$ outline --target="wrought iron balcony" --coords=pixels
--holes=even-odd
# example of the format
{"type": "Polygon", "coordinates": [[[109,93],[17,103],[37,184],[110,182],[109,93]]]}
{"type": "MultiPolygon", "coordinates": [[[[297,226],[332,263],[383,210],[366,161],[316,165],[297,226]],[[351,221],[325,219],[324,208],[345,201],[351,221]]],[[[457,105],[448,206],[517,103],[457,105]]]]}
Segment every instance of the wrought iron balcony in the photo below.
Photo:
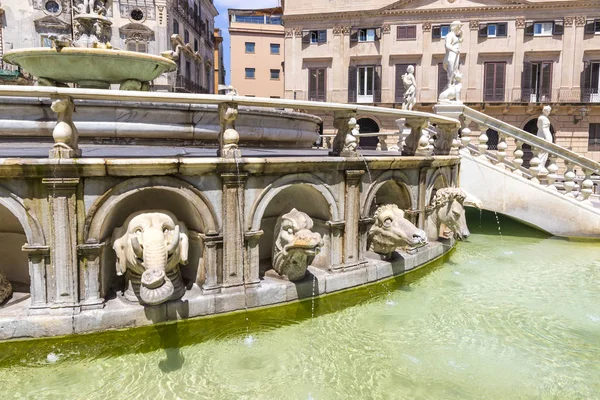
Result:
{"type": "Polygon", "coordinates": [[[172,85],[172,89],[174,92],[195,93],[208,94],[208,89],[196,83],[186,77],[182,75],[177,74],[172,85]]]}

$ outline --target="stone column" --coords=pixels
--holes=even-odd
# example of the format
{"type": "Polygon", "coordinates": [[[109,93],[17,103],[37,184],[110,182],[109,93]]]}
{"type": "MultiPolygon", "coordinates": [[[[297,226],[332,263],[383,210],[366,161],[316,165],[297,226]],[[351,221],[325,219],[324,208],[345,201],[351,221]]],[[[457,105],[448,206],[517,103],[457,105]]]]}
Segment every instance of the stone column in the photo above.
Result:
{"type": "Polygon", "coordinates": [[[103,308],[104,301],[101,295],[101,285],[100,281],[101,271],[101,254],[105,246],[104,242],[99,244],[82,244],[77,246],[79,257],[80,283],[80,303],[83,309],[103,308]]]}
{"type": "Polygon", "coordinates": [[[259,249],[259,240],[265,232],[261,230],[246,232],[245,236],[246,242],[246,253],[244,271],[244,278],[245,286],[248,287],[256,286],[260,284],[259,271],[260,258],[259,249]]]}
{"type": "Polygon", "coordinates": [[[221,290],[221,281],[220,276],[223,276],[219,272],[219,248],[223,243],[223,237],[216,234],[201,234],[200,236],[203,241],[205,250],[203,257],[204,260],[205,278],[202,288],[203,294],[208,294],[219,293],[221,290]]]}
{"type": "Polygon", "coordinates": [[[353,128],[356,126],[356,112],[352,111],[334,111],[334,127],[338,130],[334,139],[332,149],[329,154],[332,156],[353,157],[357,157],[356,148],[358,142],[358,138],[354,137],[352,133],[353,128]]]}
{"type": "MultiPolygon", "coordinates": [[[[418,200],[417,198],[418,206],[418,212],[419,214],[418,219],[418,223],[417,227],[420,229],[424,229],[426,220],[426,213],[425,209],[428,204],[427,193],[427,174],[430,168],[428,167],[424,167],[419,169],[419,177],[418,200]]],[[[434,238],[430,240],[435,240],[434,238]]]]}
{"type": "Polygon", "coordinates": [[[247,174],[234,174],[226,173],[221,175],[223,184],[222,197],[223,239],[223,288],[242,285],[244,281],[244,235],[243,231],[244,189],[247,174]]]}
{"type": "Polygon", "coordinates": [[[44,308],[48,306],[46,271],[46,267],[49,263],[50,248],[47,246],[25,244],[21,249],[28,254],[29,271],[31,282],[30,288],[31,292],[31,308],[44,308]]]}
{"type": "Polygon", "coordinates": [[[328,221],[327,224],[330,228],[330,269],[333,270],[341,269],[343,266],[343,251],[344,253],[343,245],[344,239],[345,221],[328,221]]]}
{"type": "Polygon", "coordinates": [[[344,262],[347,267],[355,264],[359,261],[358,253],[359,245],[359,230],[360,208],[360,186],[362,178],[365,172],[364,170],[346,170],[346,187],[345,210],[345,217],[344,254],[344,262]]]}
{"type": "Polygon", "coordinates": [[[52,292],[48,291],[48,301],[55,307],[70,307],[78,304],[78,291],[77,254],[76,247],[77,241],[76,190],[79,183],[79,178],[49,178],[41,180],[48,187],[51,219],[51,226],[52,232],[50,240],[51,256],[51,278],[54,280],[47,287],[52,288],[52,292]]]}
{"type": "Polygon", "coordinates": [[[359,261],[363,261],[365,258],[365,252],[369,249],[367,248],[368,242],[368,232],[370,227],[374,222],[374,218],[370,217],[364,217],[359,220],[359,261]]]}

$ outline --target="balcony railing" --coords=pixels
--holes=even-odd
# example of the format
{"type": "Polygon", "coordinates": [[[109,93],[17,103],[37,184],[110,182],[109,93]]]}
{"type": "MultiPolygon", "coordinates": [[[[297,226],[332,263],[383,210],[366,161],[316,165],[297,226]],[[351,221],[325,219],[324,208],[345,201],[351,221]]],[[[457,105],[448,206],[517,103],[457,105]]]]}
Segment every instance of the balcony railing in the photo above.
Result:
{"type": "Polygon", "coordinates": [[[176,75],[172,87],[174,92],[195,93],[205,94],[209,93],[207,89],[199,84],[194,82],[188,78],[182,75],[176,75]]]}

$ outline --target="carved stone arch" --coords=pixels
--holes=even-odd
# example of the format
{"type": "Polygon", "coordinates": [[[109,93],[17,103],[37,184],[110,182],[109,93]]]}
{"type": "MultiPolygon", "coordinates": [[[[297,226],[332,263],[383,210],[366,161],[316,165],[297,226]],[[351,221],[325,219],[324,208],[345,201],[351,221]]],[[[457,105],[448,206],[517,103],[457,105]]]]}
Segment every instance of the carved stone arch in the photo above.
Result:
{"type": "Polygon", "coordinates": [[[202,229],[195,227],[186,221],[190,228],[198,230],[205,233],[216,234],[220,232],[219,221],[212,203],[198,189],[186,182],[176,178],[163,176],[165,177],[152,177],[134,178],[120,183],[102,195],[90,209],[87,216],[84,229],[84,242],[89,243],[99,243],[109,236],[108,229],[115,227],[106,226],[106,220],[117,207],[126,199],[143,191],[164,191],[180,197],[183,201],[187,201],[201,219],[202,229]]]}
{"type": "Polygon", "coordinates": [[[370,213],[372,203],[375,199],[377,193],[381,188],[382,186],[391,181],[393,181],[400,186],[406,189],[406,190],[409,195],[412,207],[417,206],[417,193],[414,192],[410,180],[407,175],[400,171],[396,170],[394,171],[390,170],[384,172],[370,185],[363,202],[361,209],[362,210],[361,215],[362,218],[368,218],[370,213]]]}
{"type": "Polygon", "coordinates": [[[20,197],[6,189],[0,186],[0,205],[4,206],[7,209],[17,218],[23,228],[26,237],[29,245],[45,246],[46,244],[45,237],[41,225],[37,219],[29,212],[28,208],[20,197]]]}
{"type": "Polygon", "coordinates": [[[340,214],[338,205],[333,194],[326,183],[318,177],[312,174],[302,173],[283,176],[273,182],[264,189],[253,205],[247,221],[246,225],[249,230],[256,231],[260,230],[262,217],[268,205],[275,196],[285,189],[293,185],[301,184],[310,186],[321,194],[329,206],[329,211],[332,221],[340,221],[340,214]]]}
{"type": "Polygon", "coordinates": [[[442,181],[442,187],[450,187],[452,180],[452,173],[450,169],[436,169],[428,178],[426,182],[426,195],[425,204],[429,204],[435,188],[436,183],[441,177],[442,181]]]}

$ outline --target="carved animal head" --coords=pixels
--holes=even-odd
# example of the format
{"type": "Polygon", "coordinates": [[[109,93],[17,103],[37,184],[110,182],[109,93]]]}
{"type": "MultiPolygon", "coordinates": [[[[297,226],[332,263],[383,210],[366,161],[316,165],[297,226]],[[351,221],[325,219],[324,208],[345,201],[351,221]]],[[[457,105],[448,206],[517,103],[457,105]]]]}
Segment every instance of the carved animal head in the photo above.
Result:
{"type": "Polygon", "coordinates": [[[124,225],[113,232],[113,247],[117,256],[117,274],[122,275],[128,272],[128,277],[133,280],[140,279],[139,294],[141,302],[148,304],[159,304],[169,300],[176,290],[171,278],[176,273],[179,281],[179,264],[187,265],[188,259],[189,242],[187,228],[183,222],[178,221],[174,215],[168,211],[160,210],[161,211],[141,212],[133,214],[125,221],[124,225]]]}
{"type": "Polygon", "coordinates": [[[7,277],[0,271],[0,305],[2,304],[11,297],[13,290],[12,291],[12,286],[7,277]]]}
{"type": "Polygon", "coordinates": [[[418,228],[405,218],[405,213],[394,204],[379,206],[374,215],[375,220],[373,225],[370,230],[368,236],[371,250],[379,254],[389,255],[399,247],[412,246],[424,243],[427,243],[427,237],[424,231],[418,228]]]}
{"type": "Polygon", "coordinates": [[[278,274],[287,276],[290,281],[296,281],[304,278],[308,266],[313,260],[319,249],[324,245],[320,234],[312,231],[313,225],[313,221],[306,213],[298,211],[294,208],[289,213],[281,215],[276,222],[275,233],[276,237],[272,256],[273,268],[278,274]]]}
{"type": "Polygon", "coordinates": [[[458,188],[443,188],[438,190],[431,204],[433,211],[437,216],[438,224],[443,223],[449,230],[453,232],[456,238],[460,240],[468,238],[470,234],[466,221],[465,210],[463,205],[467,196],[465,192],[458,188]]]}

